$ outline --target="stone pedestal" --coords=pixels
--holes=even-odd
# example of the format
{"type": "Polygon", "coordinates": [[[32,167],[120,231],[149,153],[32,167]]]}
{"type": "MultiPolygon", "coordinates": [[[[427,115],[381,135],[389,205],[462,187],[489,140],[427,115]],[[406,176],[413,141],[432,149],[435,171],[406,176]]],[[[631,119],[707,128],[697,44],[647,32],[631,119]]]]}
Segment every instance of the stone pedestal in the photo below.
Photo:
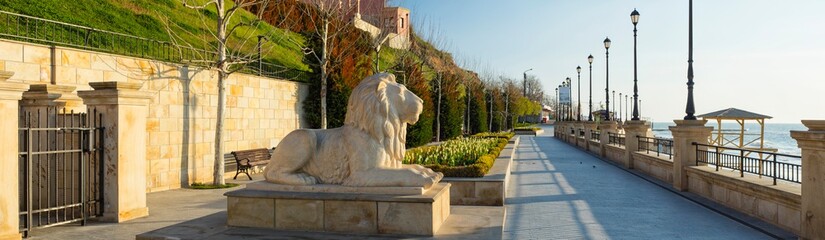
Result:
{"type": "Polygon", "coordinates": [[[11,239],[21,239],[21,235],[19,232],[19,211],[20,207],[19,198],[19,151],[18,141],[19,115],[18,102],[22,97],[22,93],[29,88],[28,84],[9,82],[5,81],[14,74],[11,72],[0,71],[0,111],[3,115],[0,119],[0,139],[4,139],[2,144],[0,144],[0,184],[0,204],[0,240],[11,239]]]}
{"type": "MultiPolygon", "coordinates": [[[[349,193],[338,191],[319,192],[254,190],[272,188],[271,186],[258,186],[272,183],[255,183],[252,188],[233,191],[225,194],[228,198],[227,205],[227,222],[228,226],[244,227],[267,228],[280,230],[379,234],[416,235],[433,236],[439,229],[450,214],[450,183],[436,183],[422,194],[408,195],[353,192],[349,193]]],[[[274,187],[278,189],[285,189],[281,187],[274,187]]]]}
{"type": "Polygon", "coordinates": [[[693,145],[694,142],[706,144],[713,128],[705,126],[706,120],[674,120],[676,126],[668,127],[673,135],[673,185],[677,190],[684,191],[688,191],[688,186],[687,175],[685,167],[696,165],[696,146],[693,145]]]}
{"type": "Polygon", "coordinates": [[[632,153],[638,151],[638,136],[646,136],[647,132],[650,131],[651,126],[649,122],[643,121],[626,121],[623,126],[625,133],[625,166],[629,169],[634,169],[633,155],[632,153]]]}
{"type": "Polygon", "coordinates": [[[113,82],[94,82],[89,85],[95,90],[89,91],[79,91],[78,94],[91,111],[102,114],[102,122],[104,129],[104,168],[106,169],[104,179],[104,206],[103,221],[120,222],[148,215],[148,209],[146,205],[146,121],[148,114],[148,107],[152,94],[140,91],[141,84],[135,83],[113,82]]]}
{"type": "Polygon", "coordinates": [[[825,204],[822,203],[825,198],[825,120],[803,120],[802,122],[808,129],[808,131],[791,131],[791,136],[797,141],[800,148],[802,157],[801,208],[801,224],[800,239],[825,239],[825,204]]]}
{"type": "Polygon", "coordinates": [[[600,134],[600,156],[605,158],[607,153],[606,146],[609,142],[609,133],[616,133],[618,125],[617,122],[613,121],[604,121],[606,122],[602,122],[599,124],[600,134]]]}

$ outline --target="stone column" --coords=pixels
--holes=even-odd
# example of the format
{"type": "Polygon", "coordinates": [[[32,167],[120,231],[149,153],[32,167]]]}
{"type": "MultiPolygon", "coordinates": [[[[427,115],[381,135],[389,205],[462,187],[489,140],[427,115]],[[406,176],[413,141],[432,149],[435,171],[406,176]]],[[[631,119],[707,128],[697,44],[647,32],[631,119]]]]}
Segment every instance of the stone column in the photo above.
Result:
{"type": "Polygon", "coordinates": [[[705,127],[706,120],[674,120],[676,126],[669,127],[673,137],[673,185],[677,190],[684,191],[688,191],[688,184],[685,167],[696,165],[696,148],[692,143],[694,142],[706,144],[714,127],[705,127]]]}
{"type": "Polygon", "coordinates": [[[638,136],[646,136],[651,127],[650,123],[642,120],[635,121],[631,120],[624,123],[625,139],[625,166],[629,169],[634,169],[633,154],[638,150],[638,136]]]}
{"type": "Polygon", "coordinates": [[[21,235],[19,232],[19,210],[20,206],[19,199],[19,148],[18,143],[19,129],[18,102],[22,97],[22,93],[28,89],[28,85],[22,83],[6,82],[6,80],[12,76],[13,72],[0,71],[0,111],[3,115],[0,119],[0,139],[4,139],[3,144],[0,144],[0,184],[0,204],[0,239],[21,239],[21,235]]]}
{"type": "Polygon", "coordinates": [[[599,125],[595,122],[586,122],[585,124],[584,122],[585,134],[585,147],[586,151],[590,152],[590,140],[592,137],[592,130],[596,130],[598,126],[599,125]]]}
{"type": "Polygon", "coordinates": [[[121,222],[148,215],[148,210],[146,202],[146,122],[148,115],[148,105],[153,97],[151,93],[139,91],[142,84],[136,83],[112,82],[94,82],[88,84],[95,90],[89,91],[79,91],[78,94],[88,107],[90,112],[94,109],[98,113],[102,114],[102,124],[105,129],[104,138],[104,166],[106,170],[104,178],[104,211],[102,221],[121,222]]]}
{"type": "Polygon", "coordinates": [[[825,239],[825,204],[822,202],[825,197],[825,120],[802,120],[802,123],[809,129],[806,131],[791,131],[791,135],[798,143],[798,145],[801,149],[802,160],[801,199],[801,222],[800,239],[825,239]]]}
{"type": "Polygon", "coordinates": [[[577,147],[582,147],[586,146],[586,144],[580,140],[579,133],[584,127],[583,123],[579,122],[577,122],[574,124],[575,132],[575,143],[577,147]]]}
{"type": "Polygon", "coordinates": [[[600,134],[600,156],[603,157],[607,157],[607,153],[606,146],[609,142],[609,134],[610,132],[614,133],[617,132],[617,126],[618,128],[617,122],[613,121],[604,121],[606,122],[602,122],[599,124],[600,134]]]}

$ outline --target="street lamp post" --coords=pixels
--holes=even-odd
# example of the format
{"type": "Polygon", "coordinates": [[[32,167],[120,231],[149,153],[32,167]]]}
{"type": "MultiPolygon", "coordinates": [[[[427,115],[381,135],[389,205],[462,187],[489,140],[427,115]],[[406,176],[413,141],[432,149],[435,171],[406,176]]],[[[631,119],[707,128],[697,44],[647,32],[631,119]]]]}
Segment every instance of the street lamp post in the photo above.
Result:
{"type": "Polygon", "coordinates": [[[606,50],[606,86],[605,90],[606,98],[605,106],[606,108],[606,112],[605,121],[610,121],[610,102],[609,97],[610,99],[609,92],[609,48],[611,44],[611,41],[607,36],[603,42],[606,50]]]}
{"type": "MultiPolygon", "coordinates": [[[[614,112],[616,109],[615,105],[616,103],[615,99],[616,94],[615,90],[613,90],[612,93],[612,98],[614,99],[613,106],[614,112]]],[[[608,112],[608,116],[610,113],[611,112],[608,112]]],[[[614,120],[616,120],[615,118],[614,116],[614,120]]]]}
{"type": "Polygon", "coordinates": [[[618,97],[619,105],[619,113],[618,117],[620,122],[623,120],[627,120],[626,119],[622,119],[622,103],[621,101],[622,97],[622,93],[619,93],[619,99],[618,97]]]}
{"type": "Polygon", "coordinates": [[[589,65],[589,104],[588,121],[592,121],[592,73],[592,65],[594,57],[590,54],[587,58],[589,65]]]}
{"type": "Polygon", "coordinates": [[[628,104],[628,95],[625,95],[625,109],[626,109],[624,113],[625,114],[625,118],[623,119],[627,119],[628,112],[627,110],[629,105],[628,104]]]}
{"type": "Polygon", "coordinates": [[[694,77],[693,70],[693,60],[692,55],[693,51],[692,18],[692,0],[689,0],[689,46],[687,78],[688,78],[687,87],[688,85],[688,97],[686,109],[686,115],[683,120],[698,120],[694,115],[695,111],[693,95],[693,84],[694,86],[693,77],[694,77]]]}
{"type": "Polygon", "coordinates": [[[638,100],[637,74],[637,29],[636,27],[639,20],[640,13],[635,9],[634,9],[630,16],[632,23],[634,27],[633,31],[634,41],[634,94],[633,96],[634,102],[632,120],[636,121],[639,120],[639,112],[636,103],[638,100]]]}
{"type": "Polygon", "coordinates": [[[581,122],[581,112],[580,114],[581,108],[581,99],[580,90],[581,92],[580,86],[581,88],[580,79],[581,67],[579,66],[578,65],[576,69],[577,73],[577,82],[578,88],[577,86],[578,91],[577,96],[577,121],[581,122]]]}
{"type": "Polygon", "coordinates": [[[556,113],[556,117],[557,121],[561,121],[562,119],[560,114],[561,112],[560,93],[561,85],[559,85],[556,89],[556,94],[557,98],[556,105],[557,103],[556,113]]]}
{"type": "Polygon", "coordinates": [[[567,108],[567,121],[573,121],[573,82],[569,80],[571,79],[569,77],[563,80],[566,81],[567,85],[567,89],[570,89],[570,103],[568,103],[567,108]]]}

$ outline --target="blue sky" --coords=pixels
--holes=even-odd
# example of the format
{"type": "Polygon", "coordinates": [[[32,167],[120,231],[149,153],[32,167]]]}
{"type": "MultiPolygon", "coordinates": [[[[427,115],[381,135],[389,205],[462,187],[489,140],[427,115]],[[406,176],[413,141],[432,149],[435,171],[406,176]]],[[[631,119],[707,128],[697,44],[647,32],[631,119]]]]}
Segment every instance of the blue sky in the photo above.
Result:
{"type": "MultiPolygon", "coordinates": [[[[604,101],[605,72],[605,51],[602,42],[606,36],[612,40],[610,51],[610,88],[618,93],[632,93],[633,67],[633,34],[629,15],[635,7],[641,15],[638,27],[638,76],[642,115],[658,122],[683,118],[686,96],[688,1],[656,0],[633,1],[609,0],[602,1],[494,0],[396,0],[390,2],[410,9],[414,25],[421,33],[436,32],[439,38],[445,39],[445,48],[461,61],[478,63],[491,66],[501,74],[520,79],[523,70],[534,68],[530,73],[541,78],[546,92],[551,92],[567,77],[574,79],[574,99],[577,98],[575,66],[582,66],[582,91],[583,109],[587,104],[587,56],[593,53],[593,105],[604,101]]],[[[696,0],[694,4],[694,56],[696,108],[698,114],[734,107],[774,116],[768,123],[799,123],[799,119],[825,119],[825,15],[825,1],[807,0],[782,1],[754,0],[726,0],[722,1],[696,0]]]]}

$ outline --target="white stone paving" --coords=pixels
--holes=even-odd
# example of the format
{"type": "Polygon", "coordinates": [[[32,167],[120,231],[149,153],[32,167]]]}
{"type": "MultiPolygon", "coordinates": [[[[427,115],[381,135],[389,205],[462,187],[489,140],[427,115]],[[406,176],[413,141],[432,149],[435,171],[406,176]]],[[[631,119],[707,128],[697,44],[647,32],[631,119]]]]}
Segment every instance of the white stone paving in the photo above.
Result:
{"type": "Polygon", "coordinates": [[[507,209],[503,239],[771,239],[767,235],[705,208],[603,161],[552,137],[553,129],[548,127],[542,136],[521,136],[521,143],[517,148],[509,183],[506,204],[507,209]]]}

